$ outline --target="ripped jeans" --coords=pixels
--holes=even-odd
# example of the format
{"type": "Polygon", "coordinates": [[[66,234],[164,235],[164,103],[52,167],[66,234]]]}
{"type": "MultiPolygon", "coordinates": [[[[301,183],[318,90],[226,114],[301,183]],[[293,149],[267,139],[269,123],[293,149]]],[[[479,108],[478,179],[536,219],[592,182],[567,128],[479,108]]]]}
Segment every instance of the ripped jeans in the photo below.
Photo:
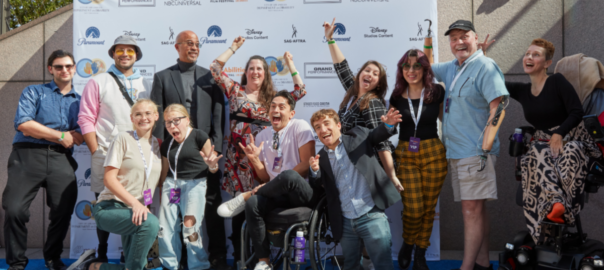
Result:
{"type": "Polygon", "coordinates": [[[191,270],[210,269],[210,265],[206,251],[204,250],[201,237],[203,233],[201,231],[204,216],[206,191],[207,187],[206,178],[190,180],[179,180],[175,181],[172,177],[167,177],[162,187],[161,206],[159,220],[160,230],[158,234],[159,238],[159,250],[160,258],[163,267],[172,270],[179,269],[179,265],[182,245],[180,235],[182,230],[182,238],[185,243],[187,248],[188,268],[191,270]],[[170,203],[170,194],[172,188],[181,188],[180,203],[170,203]],[[192,216],[195,220],[195,224],[191,227],[186,227],[183,222],[184,216],[192,216]]]}

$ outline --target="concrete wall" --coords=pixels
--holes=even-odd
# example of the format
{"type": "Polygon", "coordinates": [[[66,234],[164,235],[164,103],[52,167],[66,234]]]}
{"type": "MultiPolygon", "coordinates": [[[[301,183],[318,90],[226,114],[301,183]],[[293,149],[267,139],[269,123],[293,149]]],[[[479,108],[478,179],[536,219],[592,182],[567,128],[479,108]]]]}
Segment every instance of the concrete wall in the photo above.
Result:
{"type": "MultiPolygon", "coordinates": [[[[542,37],[553,42],[556,47],[554,62],[563,57],[581,52],[599,59],[604,59],[604,37],[599,36],[604,25],[601,15],[604,10],[604,1],[594,0],[438,0],[438,32],[442,34],[452,22],[458,19],[473,20],[480,39],[489,34],[497,40],[488,51],[488,56],[497,61],[509,81],[528,81],[528,77],[522,71],[521,58],[533,38],[542,37]]],[[[0,124],[5,127],[5,132],[0,133],[0,164],[6,164],[14,134],[12,122],[20,93],[25,86],[50,81],[51,77],[45,69],[44,64],[49,53],[58,48],[72,50],[72,7],[69,6],[0,37],[0,90],[5,106],[0,107],[0,124]]],[[[491,219],[491,233],[490,244],[492,250],[501,250],[506,241],[510,241],[514,233],[526,227],[522,211],[514,202],[517,183],[513,175],[514,160],[507,155],[507,138],[515,127],[526,124],[521,107],[517,102],[512,101],[501,129],[502,153],[498,160],[497,168],[499,200],[487,203],[491,219]]],[[[450,179],[446,179],[441,198],[441,248],[445,250],[463,250],[463,224],[460,204],[453,202],[450,179]]],[[[28,242],[29,247],[42,247],[48,220],[48,208],[44,206],[44,194],[41,190],[30,208],[31,219],[28,225],[30,236],[28,242]]],[[[598,225],[604,222],[600,209],[604,208],[604,200],[600,194],[590,197],[590,202],[581,214],[585,230],[589,234],[596,237],[604,234],[604,228],[598,225]]],[[[453,60],[448,43],[448,38],[439,38],[439,53],[441,62],[453,60]]],[[[0,166],[0,187],[4,187],[6,182],[5,166],[0,166]]],[[[2,229],[0,225],[0,244],[4,244],[2,229]]],[[[3,214],[0,209],[0,223],[3,223],[3,214]]],[[[69,237],[64,241],[68,247],[69,237]]]]}

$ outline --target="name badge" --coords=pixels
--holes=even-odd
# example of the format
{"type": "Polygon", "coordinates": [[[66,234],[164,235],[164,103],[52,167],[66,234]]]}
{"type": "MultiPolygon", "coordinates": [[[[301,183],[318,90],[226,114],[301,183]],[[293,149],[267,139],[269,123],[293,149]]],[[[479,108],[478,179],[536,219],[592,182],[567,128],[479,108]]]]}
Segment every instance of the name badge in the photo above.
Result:
{"type": "Polygon", "coordinates": [[[410,137],[408,151],[413,152],[419,152],[420,142],[420,138],[410,137]]]}
{"type": "Polygon", "coordinates": [[[280,172],[282,166],[283,158],[284,157],[276,157],[274,160],[273,168],[273,172],[280,172]]]}
{"type": "Polygon", "coordinates": [[[152,200],[152,194],[151,189],[148,189],[143,192],[144,198],[144,202],[145,206],[151,205],[153,201],[152,200]]]}
{"type": "Polygon", "coordinates": [[[170,203],[179,203],[180,201],[181,189],[179,188],[171,188],[170,193],[170,203]]]}

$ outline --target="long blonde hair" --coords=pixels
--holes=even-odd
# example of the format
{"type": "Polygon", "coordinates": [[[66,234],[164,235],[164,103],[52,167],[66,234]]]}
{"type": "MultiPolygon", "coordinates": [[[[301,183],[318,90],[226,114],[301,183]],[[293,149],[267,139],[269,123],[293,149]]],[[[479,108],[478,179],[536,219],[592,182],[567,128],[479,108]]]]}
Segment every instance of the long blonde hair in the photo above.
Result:
{"type": "MultiPolygon", "coordinates": [[[[133,115],[136,108],[140,105],[144,103],[146,103],[152,105],[154,113],[158,114],[158,107],[156,103],[150,99],[143,98],[139,98],[132,106],[130,115],[132,116],[133,115]]],[[[133,130],[137,130],[133,122],[132,127],[133,125],[133,130]]],[[[156,123],[154,123],[152,130],[155,128],[156,123]]]]}
{"type": "Polygon", "coordinates": [[[189,125],[192,129],[193,128],[192,124],[190,120],[190,116],[187,110],[182,104],[174,103],[170,105],[164,110],[164,116],[168,113],[172,111],[174,111],[180,113],[186,117],[189,121],[189,125]]]}

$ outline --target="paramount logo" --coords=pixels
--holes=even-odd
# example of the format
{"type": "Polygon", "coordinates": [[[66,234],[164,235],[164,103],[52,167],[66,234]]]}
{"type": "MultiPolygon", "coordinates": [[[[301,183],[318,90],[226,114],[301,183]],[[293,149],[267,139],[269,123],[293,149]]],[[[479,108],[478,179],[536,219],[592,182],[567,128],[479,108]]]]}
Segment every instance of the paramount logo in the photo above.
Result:
{"type": "Polygon", "coordinates": [[[77,45],[79,46],[86,45],[104,45],[105,41],[106,40],[98,41],[89,41],[85,39],[87,38],[79,38],[78,41],[77,45]]]}

